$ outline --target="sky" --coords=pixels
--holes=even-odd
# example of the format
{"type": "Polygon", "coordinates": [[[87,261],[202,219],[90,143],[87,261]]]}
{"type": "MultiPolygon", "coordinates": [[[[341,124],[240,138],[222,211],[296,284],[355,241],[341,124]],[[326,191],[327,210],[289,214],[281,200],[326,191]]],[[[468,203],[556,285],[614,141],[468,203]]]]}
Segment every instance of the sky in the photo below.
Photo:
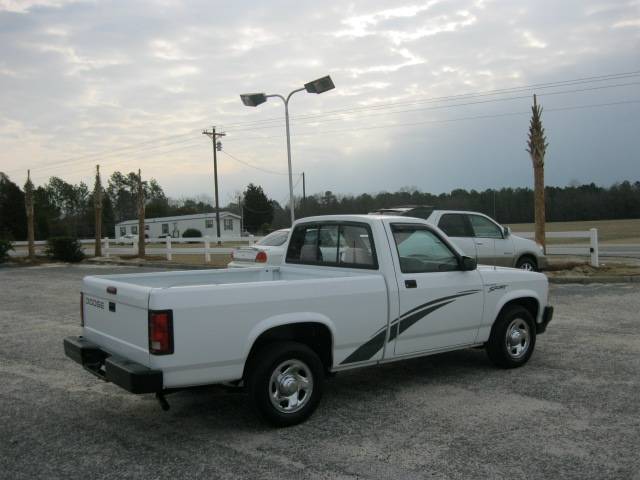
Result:
{"type": "Polygon", "coordinates": [[[314,79],[330,74],[337,88],[322,94],[297,93],[290,99],[292,163],[296,196],[302,194],[301,172],[305,172],[307,195],[330,190],[341,195],[415,188],[439,194],[456,188],[477,189],[531,186],[533,173],[525,147],[533,93],[537,93],[549,144],[546,161],[546,184],[593,183],[607,186],[618,181],[640,179],[640,0],[565,0],[330,1],[182,1],[0,0],[0,169],[21,186],[30,168],[35,185],[45,184],[50,176],[92,185],[96,163],[105,177],[116,171],[142,171],[143,178],[155,178],[173,198],[213,195],[212,143],[201,131],[212,126],[225,133],[218,158],[221,204],[226,204],[250,182],[262,185],[269,196],[284,204],[289,199],[283,102],[274,97],[256,108],[244,107],[238,95],[249,92],[285,95],[314,79]]]}

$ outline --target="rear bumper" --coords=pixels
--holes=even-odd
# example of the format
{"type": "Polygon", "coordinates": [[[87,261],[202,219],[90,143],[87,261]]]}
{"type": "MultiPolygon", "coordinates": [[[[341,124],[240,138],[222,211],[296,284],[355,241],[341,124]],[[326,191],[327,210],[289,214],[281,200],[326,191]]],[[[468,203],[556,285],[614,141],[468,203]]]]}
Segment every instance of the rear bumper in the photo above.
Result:
{"type": "Polygon", "coordinates": [[[548,324],[551,322],[553,316],[554,310],[554,306],[545,306],[542,317],[542,321],[536,325],[536,334],[540,334],[545,332],[548,324]]]}
{"type": "Polygon", "coordinates": [[[64,349],[66,356],[70,358],[84,367],[88,371],[104,381],[111,382],[132,393],[136,394],[162,392],[163,387],[163,371],[150,369],[143,365],[109,354],[96,345],[88,341],[81,336],[64,338],[64,349]]]}

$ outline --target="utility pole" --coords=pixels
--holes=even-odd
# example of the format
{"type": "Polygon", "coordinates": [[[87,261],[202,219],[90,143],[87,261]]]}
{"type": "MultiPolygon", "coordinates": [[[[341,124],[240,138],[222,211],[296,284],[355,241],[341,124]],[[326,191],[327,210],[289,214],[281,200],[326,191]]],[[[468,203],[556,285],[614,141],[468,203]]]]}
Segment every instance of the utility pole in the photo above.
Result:
{"type": "Polygon", "coordinates": [[[95,236],[94,257],[102,257],[102,237],[101,233],[102,219],[102,188],[99,167],[99,165],[96,165],[96,174],[94,190],[94,200],[95,222],[95,236]]]}
{"type": "Polygon", "coordinates": [[[224,133],[216,133],[216,127],[213,125],[211,131],[203,130],[202,134],[209,136],[212,140],[213,148],[214,170],[215,201],[216,224],[217,240],[217,244],[221,246],[221,241],[219,209],[218,181],[217,170],[217,151],[222,148],[221,142],[217,142],[217,137],[221,137],[227,135],[224,133]]]}
{"type": "Polygon", "coordinates": [[[240,234],[242,237],[242,232],[244,231],[243,226],[243,207],[241,201],[241,196],[238,196],[238,204],[240,212],[240,234]]]}
{"type": "Polygon", "coordinates": [[[306,187],[305,172],[302,172],[302,182],[303,196],[302,207],[303,213],[306,206],[306,187]]]}
{"type": "Polygon", "coordinates": [[[27,221],[28,255],[30,260],[34,260],[35,256],[34,235],[34,212],[33,189],[33,184],[30,179],[30,170],[28,170],[28,177],[25,186],[25,201],[27,221]]]}
{"type": "Polygon", "coordinates": [[[138,256],[141,258],[145,258],[145,205],[144,192],[143,185],[141,177],[141,171],[139,168],[138,177],[138,236],[139,234],[138,243],[138,256]]]}

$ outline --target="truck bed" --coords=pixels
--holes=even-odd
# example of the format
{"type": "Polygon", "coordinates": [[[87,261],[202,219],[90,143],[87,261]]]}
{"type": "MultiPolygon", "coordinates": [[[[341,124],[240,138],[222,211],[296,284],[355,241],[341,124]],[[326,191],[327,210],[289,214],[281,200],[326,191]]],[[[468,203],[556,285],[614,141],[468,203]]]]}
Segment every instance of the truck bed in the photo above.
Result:
{"type": "Polygon", "coordinates": [[[315,322],[325,324],[339,341],[334,347],[335,355],[342,360],[369,332],[386,327],[388,317],[387,288],[383,275],[377,271],[362,271],[322,267],[281,266],[242,269],[206,270],[114,275],[86,277],[83,283],[85,327],[84,332],[86,339],[113,355],[130,359],[144,366],[163,370],[165,388],[233,380],[241,378],[244,361],[254,340],[264,329],[285,319],[291,322],[315,322]],[[169,356],[149,355],[148,314],[150,310],[159,311],[172,310],[176,352],[169,356]]]}
{"type": "Polygon", "coordinates": [[[91,283],[97,280],[101,286],[106,283],[113,286],[122,285],[153,288],[173,288],[193,286],[204,286],[276,281],[294,281],[322,278],[334,278],[366,275],[366,272],[355,272],[342,269],[317,268],[277,267],[261,267],[240,269],[172,271],[135,274],[120,274],[95,277],[87,277],[85,281],[91,283]]]}

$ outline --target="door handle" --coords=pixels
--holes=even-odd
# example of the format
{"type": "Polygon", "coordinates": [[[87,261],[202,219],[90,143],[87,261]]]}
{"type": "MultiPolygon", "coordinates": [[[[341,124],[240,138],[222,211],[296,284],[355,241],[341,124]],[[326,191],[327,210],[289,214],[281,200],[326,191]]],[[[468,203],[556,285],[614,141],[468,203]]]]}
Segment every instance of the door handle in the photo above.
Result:
{"type": "Polygon", "coordinates": [[[417,284],[416,280],[405,280],[405,287],[408,288],[417,288],[417,284]]]}

